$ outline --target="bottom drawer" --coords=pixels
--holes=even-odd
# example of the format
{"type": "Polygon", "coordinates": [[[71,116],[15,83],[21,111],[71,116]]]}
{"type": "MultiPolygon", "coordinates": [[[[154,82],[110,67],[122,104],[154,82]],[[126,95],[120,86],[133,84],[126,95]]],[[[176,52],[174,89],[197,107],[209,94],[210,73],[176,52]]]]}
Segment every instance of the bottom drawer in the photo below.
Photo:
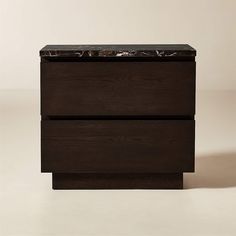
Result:
{"type": "Polygon", "coordinates": [[[142,173],[172,173],[189,172],[194,171],[194,120],[43,120],[41,123],[41,166],[42,172],[69,173],[107,173],[111,172],[142,173]]]}

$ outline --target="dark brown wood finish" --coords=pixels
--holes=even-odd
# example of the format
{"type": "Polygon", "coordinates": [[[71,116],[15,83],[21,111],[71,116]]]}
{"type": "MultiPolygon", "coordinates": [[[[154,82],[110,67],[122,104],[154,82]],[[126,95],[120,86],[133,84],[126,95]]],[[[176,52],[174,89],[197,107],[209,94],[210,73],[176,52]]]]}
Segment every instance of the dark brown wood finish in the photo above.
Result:
{"type": "Polygon", "coordinates": [[[92,174],[88,173],[84,174],[78,173],[67,174],[63,173],[53,173],[53,189],[183,189],[183,173],[159,174],[148,173],[130,174],[124,173],[120,174],[108,173],[92,174]]]}
{"type": "Polygon", "coordinates": [[[63,121],[59,120],[55,121],[48,120],[41,123],[42,127],[42,172],[60,172],[64,173],[87,172],[98,172],[102,173],[107,172],[113,173],[117,172],[136,173],[148,172],[153,173],[165,173],[190,172],[194,170],[194,121],[190,120],[92,120],[77,120],[63,121]]]}
{"type": "Polygon", "coordinates": [[[134,62],[41,62],[41,114],[45,116],[61,115],[66,116],[78,115],[79,116],[89,116],[110,115],[114,116],[121,115],[138,116],[149,115],[178,115],[185,116],[194,115],[195,111],[195,62],[134,62]]]}
{"type": "Polygon", "coordinates": [[[183,172],[194,172],[195,114],[195,62],[196,50],[187,44],[169,45],[154,45],[48,45],[40,50],[41,64],[41,172],[53,172],[53,189],[183,189],[183,172]]]}

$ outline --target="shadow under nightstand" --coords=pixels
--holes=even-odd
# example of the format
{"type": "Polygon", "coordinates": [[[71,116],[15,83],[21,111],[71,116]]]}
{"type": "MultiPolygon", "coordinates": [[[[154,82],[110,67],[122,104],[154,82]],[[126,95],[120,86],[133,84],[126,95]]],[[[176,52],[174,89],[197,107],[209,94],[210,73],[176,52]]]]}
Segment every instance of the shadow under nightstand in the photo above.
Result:
{"type": "Polygon", "coordinates": [[[199,188],[223,188],[236,187],[236,153],[218,153],[216,154],[196,157],[195,164],[195,173],[184,173],[184,189],[199,188]]]}

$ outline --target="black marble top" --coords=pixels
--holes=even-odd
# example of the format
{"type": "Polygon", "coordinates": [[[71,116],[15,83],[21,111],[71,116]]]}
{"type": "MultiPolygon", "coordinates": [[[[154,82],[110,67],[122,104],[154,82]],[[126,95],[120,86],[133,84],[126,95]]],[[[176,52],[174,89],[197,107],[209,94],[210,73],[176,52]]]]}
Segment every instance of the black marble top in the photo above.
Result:
{"type": "Polygon", "coordinates": [[[186,44],[146,44],[142,45],[134,44],[132,45],[47,45],[40,50],[40,56],[43,57],[91,57],[89,58],[98,57],[192,57],[196,56],[196,50],[190,46],[186,44]]]}

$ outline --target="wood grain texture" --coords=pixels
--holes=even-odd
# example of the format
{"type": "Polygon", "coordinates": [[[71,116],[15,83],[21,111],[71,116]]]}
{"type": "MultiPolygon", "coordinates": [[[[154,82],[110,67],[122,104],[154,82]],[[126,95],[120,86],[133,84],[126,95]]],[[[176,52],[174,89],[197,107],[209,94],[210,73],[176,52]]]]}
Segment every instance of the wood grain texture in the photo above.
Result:
{"type": "Polygon", "coordinates": [[[74,173],[70,174],[66,173],[53,173],[53,189],[183,189],[183,173],[160,174],[156,174],[150,173],[146,174],[116,174],[112,173],[88,174],[74,173]]]}
{"type": "Polygon", "coordinates": [[[115,172],[138,173],[146,172],[153,173],[163,173],[190,172],[194,170],[194,120],[79,120],[61,121],[63,120],[49,121],[42,121],[41,125],[42,129],[41,151],[41,164],[42,172],[62,172],[66,173],[85,172],[98,172],[102,173],[106,172],[115,173],[115,172]]]}
{"type": "Polygon", "coordinates": [[[97,116],[101,115],[108,116],[127,115],[131,116],[140,115],[179,115],[183,116],[194,115],[195,111],[195,62],[134,62],[41,62],[41,114],[46,116],[55,115],[60,115],[97,116]]]}

